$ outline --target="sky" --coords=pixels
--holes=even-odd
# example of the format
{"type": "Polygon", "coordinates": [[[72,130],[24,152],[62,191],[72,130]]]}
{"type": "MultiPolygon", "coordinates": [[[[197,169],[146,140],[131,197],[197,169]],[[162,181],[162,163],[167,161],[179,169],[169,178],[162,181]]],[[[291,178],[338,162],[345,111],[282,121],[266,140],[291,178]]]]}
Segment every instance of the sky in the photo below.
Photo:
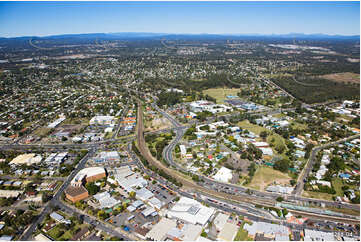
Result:
{"type": "Polygon", "coordinates": [[[314,33],[348,35],[360,35],[360,2],[0,2],[0,37],[37,36],[42,36],[62,34],[93,33],[138,32],[169,33],[184,33],[195,34],[199,33],[220,34],[277,34],[300,33],[310,34],[314,33]]]}

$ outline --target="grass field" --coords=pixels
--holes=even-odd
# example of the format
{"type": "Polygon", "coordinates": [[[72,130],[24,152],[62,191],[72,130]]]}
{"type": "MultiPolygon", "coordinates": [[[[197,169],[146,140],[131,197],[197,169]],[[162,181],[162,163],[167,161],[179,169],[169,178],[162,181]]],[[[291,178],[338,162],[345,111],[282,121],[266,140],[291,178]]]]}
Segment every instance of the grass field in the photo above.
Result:
{"type": "Polygon", "coordinates": [[[307,125],[305,124],[300,123],[292,121],[291,123],[291,127],[295,129],[298,129],[303,130],[307,129],[307,125]]]}
{"type": "Polygon", "coordinates": [[[337,82],[355,83],[359,83],[360,81],[360,74],[353,73],[349,72],[344,72],[346,73],[337,73],[320,76],[322,77],[329,80],[337,82]]]}
{"type": "Polygon", "coordinates": [[[224,103],[224,99],[225,100],[228,94],[229,95],[237,96],[237,93],[240,92],[240,89],[234,88],[230,89],[216,88],[211,88],[213,89],[208,89],[203,91],[203,93],[208,95],[214,98],[215,98],[217,103],[224,103]]]}
{"type": "Polygon", "coordinates": [[[302,196],[311,198],[327,200],[332,200],[332,196],[334,195],[331,194],[318,192],[308,191],[303,191],[302,194],[302,196]]]}
{"type": "Polygon", "coordinates": [[[251,182],[245,186],[258,190],[263,191],[267,188],[267,186],[273,184],[271,183],[276,182],[279,184],[286,184],[288,185],[291,178],[285,173],[283,173],[277,170],[274,170],[273,168],[261,166],[257,170],[251,182]]]}
{"type": "Polygon", "coordinates": [[[61,125],[72,124],[77,124],[88,125],[89,123],[89,118],[68,118],[62,122],[61,125]]]}
{"type": "Polygon", "coordinates": [[[41,136],[46,136],[49,132],[51,129],[49,128],[43,127],[41,127],[37,129],[33,132],[34,135],[41,136]]]}
{"type": "Polygon", "coordinates": [[[247,231],[243,229],[243,227],[245,223],[243,222],[239,229],[235,238],[234,241],[253,241],[252,239],[248,237],[248,233],[247,231]]]}
{"type": "Polygon", "coordinates": [[[241,129],[246,129],[258,135],[263,131],[269,131],[269,130],[261,126],[255,124],[251,124],[248,120],[244,120],[238,123],[239,127],[243,128],[241,129]]]}
{"type": "MultiPolygon", "coordinates": [[[[344,184],[342,179],[340,178],[333,178],[331,181],[332,185],[336,192],[336,194],[331,194],[318,192],[308,191],[304,191],[303,194],[304,196],[312,198],[328,200],[333,201],[333,196],[339,196],[343,197],[342,185],[343,186],[348,184],[344,184]]],[[[350,188],[352,188],[351,185],[350,188]]]]}
{"type": "MultiPolygon", "coordinates": [[[[52,238],[56,240],[69,240],[73,237],[74,233],[70,230],[67,230],[61,229],[60,224],[59,224],[49,231],[48,232],[47,234],[52,238]],[[59,237],[57,237],[58,232],[60,231],[62,230],[65,232],[59,237]]],[[[75,231],[79,228],[81,229],[88,226],[85,224],[77,224],[71,229],[74,231],[75,231]]]]}

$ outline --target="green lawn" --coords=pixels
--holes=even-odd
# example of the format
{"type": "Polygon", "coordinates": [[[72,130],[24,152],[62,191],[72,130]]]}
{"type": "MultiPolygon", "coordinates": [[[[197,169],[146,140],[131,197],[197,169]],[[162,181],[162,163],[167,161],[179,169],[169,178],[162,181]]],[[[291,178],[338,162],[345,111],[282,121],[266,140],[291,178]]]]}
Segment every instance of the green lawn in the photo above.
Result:
{"type": "Polygon", "coordinates": [[[85,224],[80,224],[76,223],[71,229],[62,229],[61,226],[63,225],[59,224],[57,225],[49,231],[48,232],[47,234],[52,238],[58,241],[61,240],[69,240],[74,236],[75,232],[77,229],[81,229],[88,226],[85,224]],[[60,230],[64,231],[64,233],[59,237],[57,236],[60,230]],[[71,231],[75,231],[73,232],[71,231]]]}
{"type": "Polygon", "coordinates": [[[239,229],[237,234],[234,240],[235,241],[252,241],[252,239],[248,237],[248,233],[247,231],[243,229],[244,224],[246,223],[244,222],[243,222],[239,229]]]}
{"type": "Polygon", "coordinates": [[[251,188],[258,190],[263,191],[267,188],[267,186],[273,183],[274,182],[276,182],[280,184],[286,184],[288,185],[291,179],[288,174],[284,173],[281,172],[272,168],[264,166],[260,166],[256,171],[250,183],[245,186],[251,188]]]}
{"type": "Polygon", "coordinates": [[[212,88],[210,89],[204,90],[203,93],[208,95],[214,98],[215,98],[217,103],[224,103],[224,100],[228,98],[225,98],[229,95],[237,96],[237,93],[240,92],[240,89],[234,88],[230,89],[226,88],[212,88]]]}
{"type": "Polygon", "coordinates": [[[318,199],[329,200],[333,200],[332,197],[333,195],[331,194],[318,192],[308,191],[303,191],[302,196],[318,199]]]}
{"type": "MultiPolygon", "coordinates": [[[[313,191],[304,191],[303,194],[304,196],[312,198],[328,200],[333,201],[333,196],[339,196],[343,197],[342,185],[343,186],[347,185],[346,182],[345,184],[341,178],[333,178],[331,181],[332,185],[336,192],[336,194],[332,194],[324,193],[313,191]]],[[[354,188],[352,186],[348,185],[350,188],[354,188]]]]}
{"type": "Polygon", "coordinates": [[[248,120],[244,120],[238,123],[239,127],[243,128],[241,129],[246,129],[258,135],[263,131],[269,131],[269,130],[261,126],[254,124],[250,123],[248,120]]]}
{"type": "MultiPolygon", "coordinates": [[[[271,144],[271,140],[275,139],[274,140],[272,149],[274,153],[274,154],[278,153],[275,149],[275,147],[283,145],[285,148],[285,150],[283,154],[287,151],[287,146],[286,146],[284,138],[282,137],[278,134],[274,134],[267,136],[267,141],[270,145],[271,144]]],[[[285,156],[284,154],[284,158],[288,158],[285,156]]]]}
{"type": "Polygon", "coordinates": [[[294,129],[298,129],[303,130],[307,129],[307,125],[306,124],[302,124],[294,121],[291,122],[291,127],[294,129]]]}

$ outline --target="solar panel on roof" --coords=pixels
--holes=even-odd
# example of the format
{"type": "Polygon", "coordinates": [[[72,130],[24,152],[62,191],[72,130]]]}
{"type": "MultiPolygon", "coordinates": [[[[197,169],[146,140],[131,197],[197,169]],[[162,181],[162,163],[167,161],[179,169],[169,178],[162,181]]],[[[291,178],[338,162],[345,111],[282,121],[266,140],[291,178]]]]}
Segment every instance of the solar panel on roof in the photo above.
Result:
{"type": "Polygon", "coordinates": [[[196,215],[200,209],[198,206],[192,206],[186,211],[189,213],[193,215],[196,215]]]}

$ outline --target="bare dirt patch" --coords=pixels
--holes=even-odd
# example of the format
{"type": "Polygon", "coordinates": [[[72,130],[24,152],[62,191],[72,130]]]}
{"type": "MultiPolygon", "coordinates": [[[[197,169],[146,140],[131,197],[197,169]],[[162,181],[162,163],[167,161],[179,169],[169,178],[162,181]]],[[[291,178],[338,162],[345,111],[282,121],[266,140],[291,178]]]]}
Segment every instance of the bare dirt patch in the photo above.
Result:
{"type": "Polygon", "coordinates": [[[168,119],[161,117],[163,118],[156,118],[151,121],[150,127],[148,127],[144,130],[148,131],[152,131],[164,129],[171,127],[171,123],[168,120],[168,119]]]}

